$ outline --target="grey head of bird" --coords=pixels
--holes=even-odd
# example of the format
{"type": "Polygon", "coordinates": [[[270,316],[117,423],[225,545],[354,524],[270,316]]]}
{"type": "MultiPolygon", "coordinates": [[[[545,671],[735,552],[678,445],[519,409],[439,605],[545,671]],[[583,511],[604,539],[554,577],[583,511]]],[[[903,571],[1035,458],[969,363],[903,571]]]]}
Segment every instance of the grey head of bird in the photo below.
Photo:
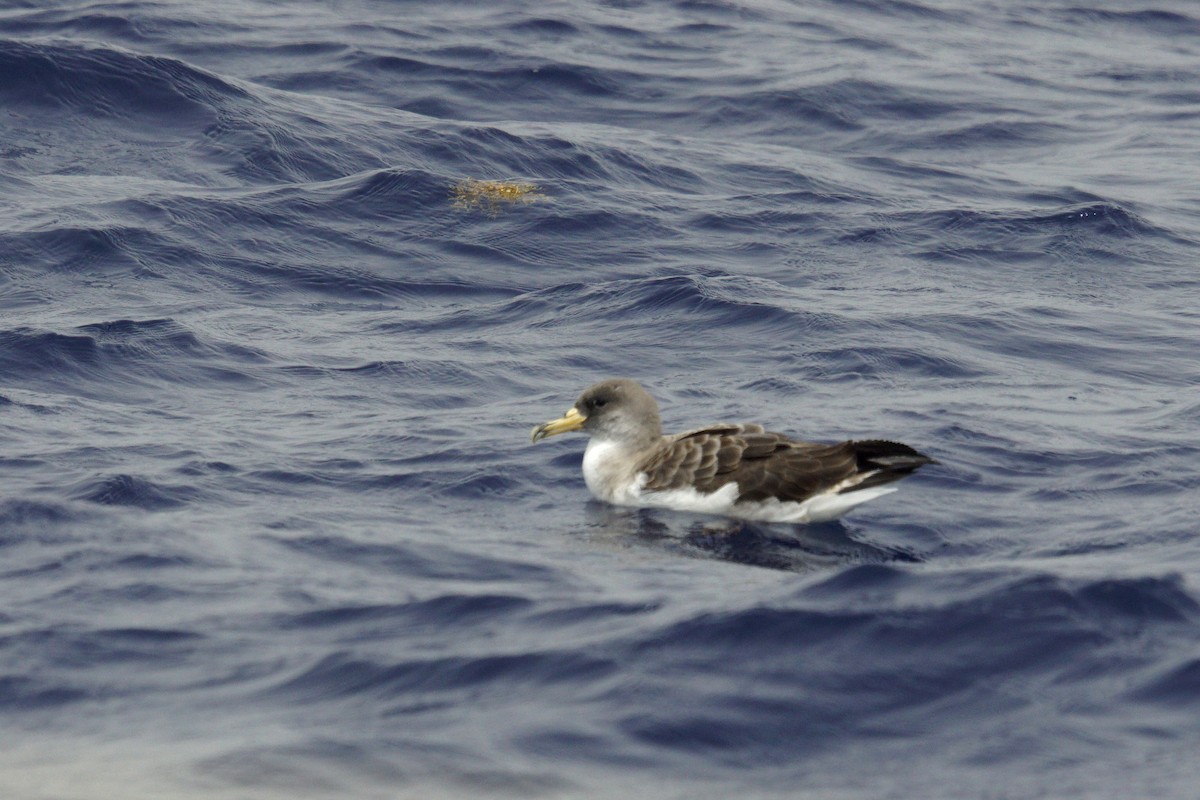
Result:
{"type": "Polygon", "coordinates": [[[547,437],[580,429],[595,439],[615,442],[634,447],[652,446],[661,438],[661,423],[657,403],[636,381],[618,378],[601,381],[586,389],[564,416],[538,425],[532,431],[532,441],[536,442],[547,437]]]}

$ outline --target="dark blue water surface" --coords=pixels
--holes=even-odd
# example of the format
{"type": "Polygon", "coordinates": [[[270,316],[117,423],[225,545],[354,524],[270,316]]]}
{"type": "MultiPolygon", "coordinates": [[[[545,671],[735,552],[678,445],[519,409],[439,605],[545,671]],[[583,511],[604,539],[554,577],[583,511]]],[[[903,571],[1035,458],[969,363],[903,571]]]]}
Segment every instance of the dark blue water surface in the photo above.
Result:
{"type": "Polygon", "coordinates": [[[694,2],[43,2],[0,6],[0,796],[7,800],[366,798],[1195,798],[1200,780],[1200,8],[1190,0],[694,2]],[[579,471],[582,437],[529,445],[530,426],[560,414],[588,383],[613,374],[642,379],[660,400],[669,430],[723,420],[759,421],[810,439],[899,438],[941,461],[842,521],[807,527],[729,524],[693,514],[612,509],[589,499],[579,471]],[[467,178],[537,185],[518,202],[455,196],[467,178]]]}

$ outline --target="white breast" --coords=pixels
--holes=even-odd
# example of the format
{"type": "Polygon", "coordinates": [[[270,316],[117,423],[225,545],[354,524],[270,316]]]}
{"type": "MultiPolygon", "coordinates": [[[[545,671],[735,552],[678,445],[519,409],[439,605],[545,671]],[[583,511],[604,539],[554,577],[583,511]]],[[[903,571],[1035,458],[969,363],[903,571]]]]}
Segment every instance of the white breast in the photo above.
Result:
{"type": "Polygon", "coordinates": [[[621,505],[643,505],[640,499],[641,489],[646,479],[645,475],[635,475],[632,466],[635,462],[625,448],[613,441],[591,438],[585,451],[582,469],[586,484],[593,495],[602,500],[621,505]]]}

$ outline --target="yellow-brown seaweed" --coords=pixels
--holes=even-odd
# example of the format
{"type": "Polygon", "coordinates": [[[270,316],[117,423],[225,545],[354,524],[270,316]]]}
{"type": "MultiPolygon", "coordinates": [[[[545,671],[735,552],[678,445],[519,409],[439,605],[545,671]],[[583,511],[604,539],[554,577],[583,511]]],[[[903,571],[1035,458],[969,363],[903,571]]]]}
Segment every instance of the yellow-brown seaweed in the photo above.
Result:
{"type": "Polygon", "coordinates": [[[482,180],[467,178],[452,186],[451,193],[456,208],[467,210],[483,210],[493,215],[497,214],[504,204],[528,203],[545,196],[536,184],[518,181],[482,180]]]}

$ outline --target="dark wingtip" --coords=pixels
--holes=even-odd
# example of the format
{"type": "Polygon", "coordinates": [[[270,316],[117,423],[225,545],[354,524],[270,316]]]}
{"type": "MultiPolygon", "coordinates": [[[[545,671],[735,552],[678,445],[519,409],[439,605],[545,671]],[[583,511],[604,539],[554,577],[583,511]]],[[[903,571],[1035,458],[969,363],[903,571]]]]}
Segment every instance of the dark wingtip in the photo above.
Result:
{"type": "Polygon", "coordinates": [[[872,462],[885,466],[890,462],[902,462],[909,461],[914,462],[916,466],[932,463],[938,463],[935,459],[920,452],[910,446],[897,442],[882,440],[853,441],[854,447],[860,461],[872,462]]]}
{"type": "Polygon", "coordinates": [[[885,484],[902,478],[929,464],[940,464],[937,460],[924,454],[905,444],[883,440],[853,441],[859,472],[877,472],[853,488],[860,489],[885,484]]]}

